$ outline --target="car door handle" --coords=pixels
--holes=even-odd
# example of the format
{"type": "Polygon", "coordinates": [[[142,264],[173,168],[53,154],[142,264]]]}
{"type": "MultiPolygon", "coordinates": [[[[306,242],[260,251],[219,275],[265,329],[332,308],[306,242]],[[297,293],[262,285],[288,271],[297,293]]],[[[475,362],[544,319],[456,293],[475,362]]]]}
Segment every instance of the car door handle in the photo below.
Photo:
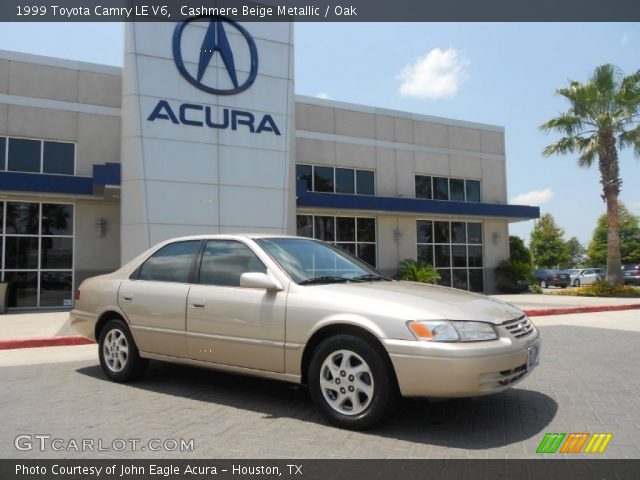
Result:
{"type": "Polygon", "coordinates": [[[195,303],[195,302],[190,304],[191,307],[197,309],[203,309],[205,308],[205,304],[203,303],[195,303]]]}
{"type": "Polygon", "coordinates": [[[122,298],[123,301],[130,302],[133,300],[133,295],[123,295],[122,298]]]}

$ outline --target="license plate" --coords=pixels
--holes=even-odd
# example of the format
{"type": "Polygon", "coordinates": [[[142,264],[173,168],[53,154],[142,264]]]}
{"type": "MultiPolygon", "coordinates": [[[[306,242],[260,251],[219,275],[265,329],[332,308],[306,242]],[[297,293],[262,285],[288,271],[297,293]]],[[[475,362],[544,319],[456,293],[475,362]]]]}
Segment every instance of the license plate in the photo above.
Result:
{"type": "Polygon", "coordinates": [[[535,346],[528,347],[528,351],[527,370],[529,371],[536,367],[539,363],[539,345],[533,345],[535,346]]]}

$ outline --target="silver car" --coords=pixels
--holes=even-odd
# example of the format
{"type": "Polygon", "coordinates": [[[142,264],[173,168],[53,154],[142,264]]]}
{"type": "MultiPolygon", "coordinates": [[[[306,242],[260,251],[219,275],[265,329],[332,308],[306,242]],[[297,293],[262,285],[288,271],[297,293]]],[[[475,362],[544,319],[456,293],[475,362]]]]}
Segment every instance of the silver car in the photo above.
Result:
{"type": "Polygon", "coordinates": [[[594,283],[599,280],[606,278],[606,273],[604,269],[598,268],[589,268],[585,269],[570,269],[566,271],[570,276],[571,285],[575,287],[594,283]]]}
{"type": "Polygon", "coordinates": [[[132,380],[142,375],[149,359],[175,362],[305,384],[319,410],[331,423],[348,428],[366,428],[390,413],[399,396],[439,398],[478,396],[500,392],[524,379],[539,362],[540,333],[522,311],[510,305],[470,292],[425,284],[391,280],[339,248],[308,238],[264,235],[212,235],[174,239],[155,246],[115,272],[85,280],[77,291],[75,308],[70,314],[71,325],[81,334],[99,342],[99,361],[106,376],[117,383],[132,380]]]}

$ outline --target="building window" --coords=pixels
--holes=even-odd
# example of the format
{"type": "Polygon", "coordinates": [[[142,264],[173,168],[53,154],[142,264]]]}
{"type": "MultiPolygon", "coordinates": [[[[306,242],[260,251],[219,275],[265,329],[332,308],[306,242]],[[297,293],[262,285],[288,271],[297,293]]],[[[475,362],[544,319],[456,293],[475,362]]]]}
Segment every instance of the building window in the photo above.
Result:
{"type": "Polygon", "coordinates": [[[418,260],[435,266],[441,277],[439,284],[476,292],[484,291],[482,223],[473,222],[428,220],[417,220],[416,224],[417,238],[417,254],[418,260]]]}
{"type": "Polygon", "coordinates": [[[432,190],[432,176],[415,175],[415,188],[416,198],[427,199],[433,199],[432,190]]]}
{"type": "Polygon", "coordinates": [[[327,193],[356,194],[361,195],[375,195],[375,176],[374,171],[349,168],[296,164],[296,177],[297,181],[304,180],[307,191],[311,191],[327,193]]]}
{"type": "Polygon", "coordinates": [[[0,170],[6,170],[6,138],[2,137],[0,137],[0,170]]]}
{"type": "Polygon", "coordinates": [[[69,175],[75,175],[75,143],[60,142],[18,138],[1,138],[0,140],[0,169],[15,172],[38,173],[69,175]]]}
{"type": "Polygon", "coordinates": [[[375,195],[375,178],[374,171],[368,170],[356,170],[356,193],[360,195],[375,195]]]}
{"type": "Polygon", "coordinates": [[[480,187],[480,181],[476,180],[465,180],[466,188],[466,202],[481,202],[480,187]]]}
{"type": "Polygon", "coordinates": [[[312,215],[297,215],[297,235],[322,240],[340,247],[374,267],[376,266],[376,218],[312,215]]]}
{"type": "Polygon", "coordinates": [[[1,250],[0,261],[2,281],[9,283],[8,306],[18,308],[49,307],[72,307],[74,221],[74,206],[70,204],[23,202],[0,202],[0,218],[1,250]]]}
{"type": "Polygon", "coordinates": [[[415,194],[416,198],[464,202],[480,202],[480,181],[454,178],[440,177],[434,177],[426,175],[415,175],[415,194]]]}

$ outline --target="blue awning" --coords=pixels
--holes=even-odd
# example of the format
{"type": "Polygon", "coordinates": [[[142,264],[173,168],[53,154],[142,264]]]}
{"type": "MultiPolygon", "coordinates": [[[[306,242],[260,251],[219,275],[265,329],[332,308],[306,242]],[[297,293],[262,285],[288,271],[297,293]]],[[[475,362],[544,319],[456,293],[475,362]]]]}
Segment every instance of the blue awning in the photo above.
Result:
{"type": "Polygon", "coordinates": [[[531,206],[485,203],[432,200],[412,198],[326,193],[306,191],[305,181],[299,181],[297,185],[297,208],[316,208],[336,210],[378,211],[385,212],[417,214],[431,214],[455,216],[499,217],[516,221],[540,218],[540,207],[531,206]]]}

